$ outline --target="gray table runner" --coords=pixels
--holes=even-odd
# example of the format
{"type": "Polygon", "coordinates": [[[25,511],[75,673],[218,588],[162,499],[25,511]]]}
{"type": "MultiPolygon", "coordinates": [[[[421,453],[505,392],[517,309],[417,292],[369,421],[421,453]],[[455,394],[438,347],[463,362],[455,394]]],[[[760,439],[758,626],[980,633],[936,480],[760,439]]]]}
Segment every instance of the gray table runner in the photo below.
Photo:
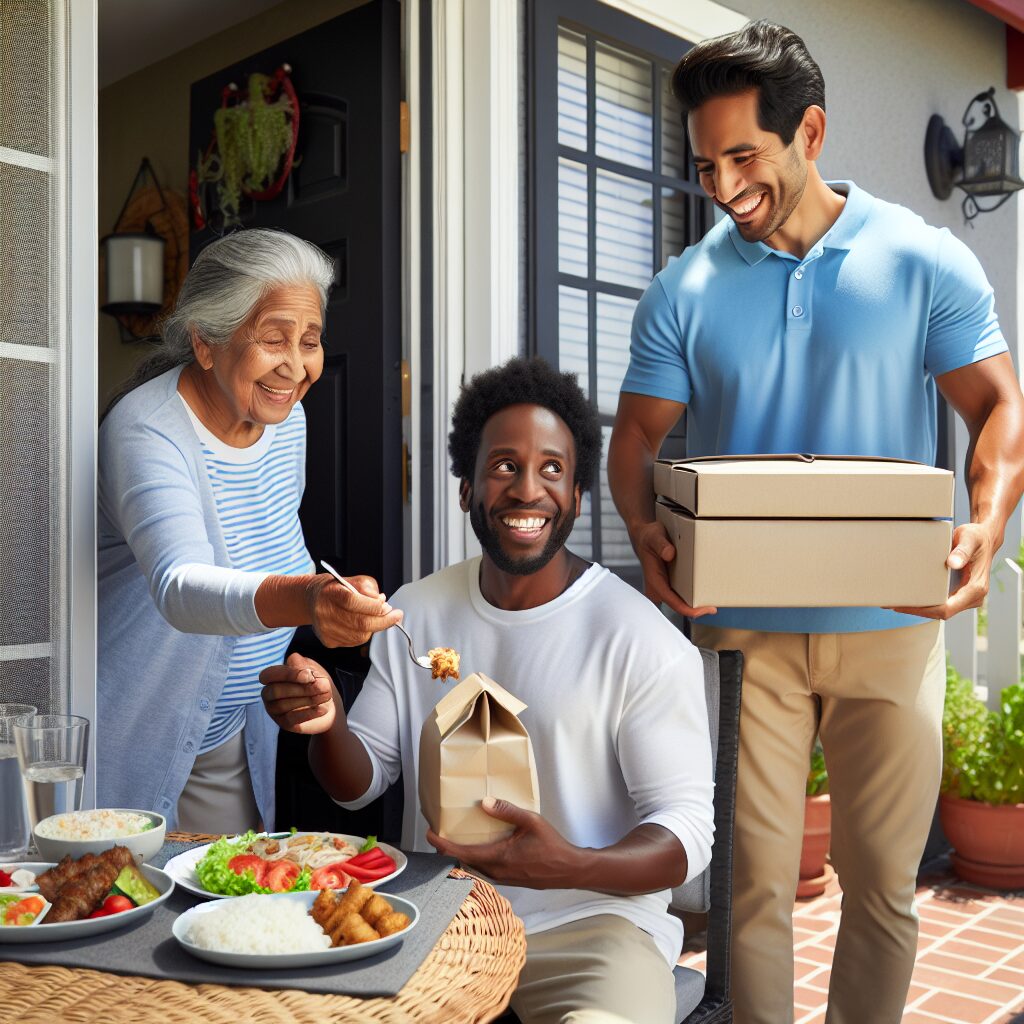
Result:
{"type": "MultiPolygon", "coordinates": [[[[410,853],[408,866],[399,877],[379,887],[382,894],[393,893],[409,899],[420,908],[420,919],[415,929],[400,944],[370,958],[314,968],[264,971],[228,968],[198,960],[184,950],[170,934],[174,917],[202,901],[179,887],[166,902],[137,924],[87,939],[20,946],[6,943],[0,945],[0,961],[9,960],[27,964],[48,964],[196,983],[299,989],[313,993],[342,994],[360,997],[391,997],[397,995],[443,934],[471,889],[473,880],[446,878],[455,861],[435,855],[410,853]]],[[[198,844],[167,842],[151,863],[160,868],[172,857],[198,844]]]]}

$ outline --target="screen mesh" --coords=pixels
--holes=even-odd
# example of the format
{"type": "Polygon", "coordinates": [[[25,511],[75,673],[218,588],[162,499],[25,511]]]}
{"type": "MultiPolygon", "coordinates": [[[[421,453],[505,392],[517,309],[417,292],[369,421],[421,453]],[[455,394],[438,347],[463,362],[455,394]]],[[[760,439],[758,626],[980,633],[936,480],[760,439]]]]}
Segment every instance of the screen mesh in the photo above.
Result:
{"type": "Polygon", "coordinates": [[[68,557],[67,482],[68,390],[66,348],[67,330],[64,183],[65,179],[64,94],[66,83],[63,0],[0,0],[0,702],[27,701],[49,713],[64,712],[69,707],[67,561],[68,557]]]}

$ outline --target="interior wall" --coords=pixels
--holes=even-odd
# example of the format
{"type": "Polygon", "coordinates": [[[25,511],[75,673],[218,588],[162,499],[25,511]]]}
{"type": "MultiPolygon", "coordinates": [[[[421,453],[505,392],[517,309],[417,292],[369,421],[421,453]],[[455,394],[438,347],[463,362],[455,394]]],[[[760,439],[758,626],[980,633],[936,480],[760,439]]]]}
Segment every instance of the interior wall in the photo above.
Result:
{"type": "MultiPolygon", "coordinates": [[[[188,152],[190,86],[192,82],[289,37],[359,6],[364,0],[289,0],[120,80],[100,91],[98,98],[98,209],[100,237],[111,231],[143,156],[148,156],[162,185],[186,194],[189,168],[196,155],[188,152]]],[[[99,404],[102,411],[110,394],[131,372],[139,360],[151,350],[146,344],[121,342],[117,322],[99,313],[99,404]]]]}

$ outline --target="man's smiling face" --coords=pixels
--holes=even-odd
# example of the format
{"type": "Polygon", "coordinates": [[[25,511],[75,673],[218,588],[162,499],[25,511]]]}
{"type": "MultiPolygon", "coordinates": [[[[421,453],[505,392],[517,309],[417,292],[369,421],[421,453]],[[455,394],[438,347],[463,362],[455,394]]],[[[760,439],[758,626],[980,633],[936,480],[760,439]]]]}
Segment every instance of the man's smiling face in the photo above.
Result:
{"type": "Polygon", "coordinates": [[[711,98],[688,114],[688,129],[694,164],[698,171],[701,185],[715,204],[732,218],[746,241],[765,241],[784,225],[803,196],[808,170],[799,148],[801,127],[788,147],[777,134],[761,129],[757,118],[758,90],[711,98]]]}
{"type": "Polygon", "coordinates": [[[471,524],[482,548],[500,570],[516,576],[532,575],[544,567],[563,548],[579,512],[580,492],[574,482],[576,463],[574,438],[569,428],[557,414],[542,406],[521,404],[505,407],[488,419],[483,428],[473,482],[462,481],[461,507],[470,513],[471,524]]]}

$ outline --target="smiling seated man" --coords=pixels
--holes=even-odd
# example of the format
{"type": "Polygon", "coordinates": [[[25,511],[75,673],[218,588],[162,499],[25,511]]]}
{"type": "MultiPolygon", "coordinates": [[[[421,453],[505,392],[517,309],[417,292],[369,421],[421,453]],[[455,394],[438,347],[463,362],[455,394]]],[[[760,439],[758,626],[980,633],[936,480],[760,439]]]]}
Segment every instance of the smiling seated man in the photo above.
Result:
{"type": "Polygon", "coordinates": [[[539,781],[540,814],[487,797],[483,809],[516,827],[508,839],[479,846],[457,846],[431,832],[418,807],[417,761],[421,726],[446,690],[412,663],[402,634],[389,629],[371,642],[372,669],[347,718],[324,668],[298,655],[263,672],[265,707],[282,729],[311,735],[309,761],[319,781],[336,801],[354,810],[376,798],[403,772],[405,795],[402,846],[428,852],[432,846],[495,880],[527,927],[527,959],[511,1006],[524,1023],[590,1021],[676,1024],[672,968],[682,947],[682,924],[668,913],[669,889],[702,871],[710,859],[713,826],[711,754],[700,653],[646,599],[603,567],[580,558],[565,547],[600,462],[601,434],[597,417],[572,375],[558,373],[541,360],[515,360],[475,377],[456,403],[449,447],[460,498],[484,553],[401,588],[393,599],[417,644],[454,646],[466,671],[487,673],[528,705],[520,717],[532,739],[539,781]]]}

